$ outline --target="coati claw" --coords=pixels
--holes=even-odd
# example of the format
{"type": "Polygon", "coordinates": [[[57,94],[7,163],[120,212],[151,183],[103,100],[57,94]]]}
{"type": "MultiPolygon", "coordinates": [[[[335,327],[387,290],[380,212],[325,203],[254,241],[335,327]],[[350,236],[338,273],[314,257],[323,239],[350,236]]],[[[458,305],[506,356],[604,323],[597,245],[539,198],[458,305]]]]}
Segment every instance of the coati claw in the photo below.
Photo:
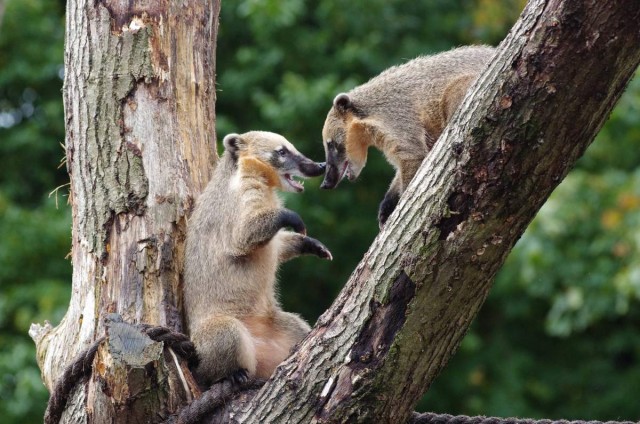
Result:
{"type": "Polygon", "coordinates": [[[319,258],[330,260],[330,261],[334,259],[333,258],[331,252],[324,246],[320,246],[318,251],[316,254],[319,258]]]}
{"type": "Polygon", "coordinates": [[[241,368],[232,373],[228,378],[234,385],[239,386],[245,385],[245,384],[249,382],[250,378],[249,374],[247,369],[241,368]]]}
{"type": "Polygon", "coordinates": [[[400,195],[394,192],[387,192],[384,198],[379,207],[378,217],[379,227],[381,229],[383,228],[390,215],[392,214],[398,204],[400,195]]]}
{"type": "Polygon", "coordinates": [[[319,241],[313,238],[304,236],[303,245],[301,249],[302,253],[315,255],[323,259],[333,260],[331,252],[319,241]]]}

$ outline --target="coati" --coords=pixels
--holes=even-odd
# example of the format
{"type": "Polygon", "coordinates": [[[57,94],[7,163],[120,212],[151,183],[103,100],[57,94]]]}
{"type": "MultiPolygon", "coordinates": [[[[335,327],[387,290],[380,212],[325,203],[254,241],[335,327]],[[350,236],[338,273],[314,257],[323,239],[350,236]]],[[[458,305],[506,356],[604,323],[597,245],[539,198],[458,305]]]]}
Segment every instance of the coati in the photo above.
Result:
{"type": "Polygon", "coordinates": [[[195,373],[200,384],[206,386],[227,376],[236,381],[246,381],[249,377],[268,378],[278,364],[288,356],[291,348],[308,333],[310,327],[299,315],[282,311],[276,298],[275,275],[279,264],[300,255],[308,254],[331,260],[333,255],[319,240],[306,236],[305,224],[297,213],[284,207],[275,190],[302,192],[305,187],[293,177],[303,178],[323,175],[325,167],[305,157],[285,138],[275,133],[253,131],[241,135],[229,134],[223,140],[225,149],[207,187],[199,198],[189,223],[186,242],[184,284],[184,303],[187,326],[200,360],[195,373]]]}
{"type": "Polygon", "coordinates": [[[327,169],[321,188],[332,189],[346,176],[352,181],[357,178],[365,165],[369,146],[374,146],[383,152],[386,158],[396,169],[396,174],[379,208],[378,219],[381,229],[395,208],[402,194],[461,102],[468,89],[495,54],[495,49],[488,46],[467,46],[430,56],[419,57],[399,66],[392,67],[347,93],[337,94],[327,116],[322,133],[327,163],[327,169]]]}

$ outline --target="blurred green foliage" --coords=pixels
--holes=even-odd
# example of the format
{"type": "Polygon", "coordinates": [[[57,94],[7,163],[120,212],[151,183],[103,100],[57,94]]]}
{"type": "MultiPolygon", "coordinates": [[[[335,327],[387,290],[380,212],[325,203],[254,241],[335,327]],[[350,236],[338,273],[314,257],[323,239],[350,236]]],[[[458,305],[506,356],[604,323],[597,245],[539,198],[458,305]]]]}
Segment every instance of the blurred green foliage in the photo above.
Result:
{"type": "Polygon", "coordinates": [[[47,194],[68,181],[65,168],[58,169],[65,152],[60,145],[64,140],[64,123],[61,90],[63,69],[64,1],[24,0],[8,0],[5,4],[3,19],[0,25],[0,319],[0,416],[5,423],[41,423],[48,395],[42,383],[35,359],[35,346],[27,334],[30,323],[47,320],[56,323],[62,318],[70,296],[71,266],[65,258],[70,249],[70,211],[63,194],[66,190],[59,190],[58,202],[47,194]]]}
{"type": "MultiPolygon", "coordinates": [[[[422,410],[452,413],[580,419],[637,419],[640,415],[636,394],[640,391],[640,313],[640,78],[635,78],[596,141],[548,201],[511,254],[479,316],[459,350],[418,407],[422,410]]],[[[389,66],[423,54],[471,43],[498,44],[523,8],[524,0],[465,0],[418,2],[407,0],[377,0],[349,2],[334,0],[240,0],[223,2],[218,43],[218,136],[255,129],[281,132],[310,157],[320,160],[323,155],[320,132],[334,95],[363,82],[389,66]]],[[[30,322],[59,321],[70,297],[70,266],[65,258],[70,246],[70,213],[62,187],[58,192],[59,207],[47,194],[67,181],[64,169],[57,169],[64,153],[59,146],[64,136],[61,87],[64,0],[8,0],[0,32],[0,261],[0,414],[5,422],[41,422],[47,394],[39,379],[33,344],[26,334],[30,322]]],[[[305,257],[287,264],[280,270],[281,296],[286,309],[300,312],[312,322],[329,306],[377,233],[376,209],[394,173],[378,152],[371,150],[369,163],[358,181],[329,192],[318,190],[319,180],[307,183],[305,195],[286,196],[287,205],[302,214],[310,235],[320,238],[334,253],[333,263],[305,257]]]]}

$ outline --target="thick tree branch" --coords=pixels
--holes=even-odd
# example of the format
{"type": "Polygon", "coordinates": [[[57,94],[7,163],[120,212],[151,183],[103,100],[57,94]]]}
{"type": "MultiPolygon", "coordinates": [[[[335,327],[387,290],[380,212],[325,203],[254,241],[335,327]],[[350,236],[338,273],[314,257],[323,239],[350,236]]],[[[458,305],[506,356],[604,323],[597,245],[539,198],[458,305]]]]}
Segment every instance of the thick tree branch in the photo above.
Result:
{"type": "Polygon", "coordinates": [[[500,48],[496,59],[470,91],[460,109],[424,163],[389,220],[330,309],[318,321],[310,336],[300,345],[296,353],[277,369],[274,377],[250,400],[243,396],[212,417],[213,422],[407,422],[416,402],[452,356],[486,297],[496,271],[541,206],[593,140],[640,61],[640,4],[635,0],[590,1],[566,0],[532,0],[500,48]]]}

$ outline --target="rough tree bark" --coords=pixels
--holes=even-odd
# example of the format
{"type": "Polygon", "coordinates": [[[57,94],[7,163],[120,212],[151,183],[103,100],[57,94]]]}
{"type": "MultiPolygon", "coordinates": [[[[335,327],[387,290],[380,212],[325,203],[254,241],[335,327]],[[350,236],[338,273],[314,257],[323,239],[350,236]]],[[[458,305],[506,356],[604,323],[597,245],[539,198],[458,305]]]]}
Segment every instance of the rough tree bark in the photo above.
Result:
{"type": "Polygon", "coordinates": [[[379,234],[334,304],[321,318],[294,355],[278,368],[272,378],[253,398],[247,393],[210,418],[212,422],[270,423],[281,422],[358,422],[399,423],[408,421],[412,408],[453,354],[486,297],[497,270],[540,207],[592,141],[640,62],[640,3],[636,0],[532,0],[500,47],[498,56],[470,91],[460,109],[424,163],[383,231],[379,234]]]}
{"type": "Polygon", "coordinates": [[[71,0],[67,2],[66,25],[64,102],[66,123],[66,161],[71,180],[70,198],[73,218],[72,253],[73,273],[72,296],[68,311],[58,327],[33,325],[29,333],[37,344],[37,357],[46,387],[51,390],[63,367],[78,353],[109,330],[108,343],[104,343],[95,357],[92,381],[78,387],[62,420],[119,422],[144,417],[140,422],[172,412],[197,392],[183,363],[178,366],[172,352],[163,352],[162,346],[119,323],[105,328],[105,316],[115,312],[127,323],[149,323],[181,330],[181,279],[186,221],[195,197],[207,183],[215,160],[215,50],[220,0],[149,1],[109,0],[71,0]]]}

